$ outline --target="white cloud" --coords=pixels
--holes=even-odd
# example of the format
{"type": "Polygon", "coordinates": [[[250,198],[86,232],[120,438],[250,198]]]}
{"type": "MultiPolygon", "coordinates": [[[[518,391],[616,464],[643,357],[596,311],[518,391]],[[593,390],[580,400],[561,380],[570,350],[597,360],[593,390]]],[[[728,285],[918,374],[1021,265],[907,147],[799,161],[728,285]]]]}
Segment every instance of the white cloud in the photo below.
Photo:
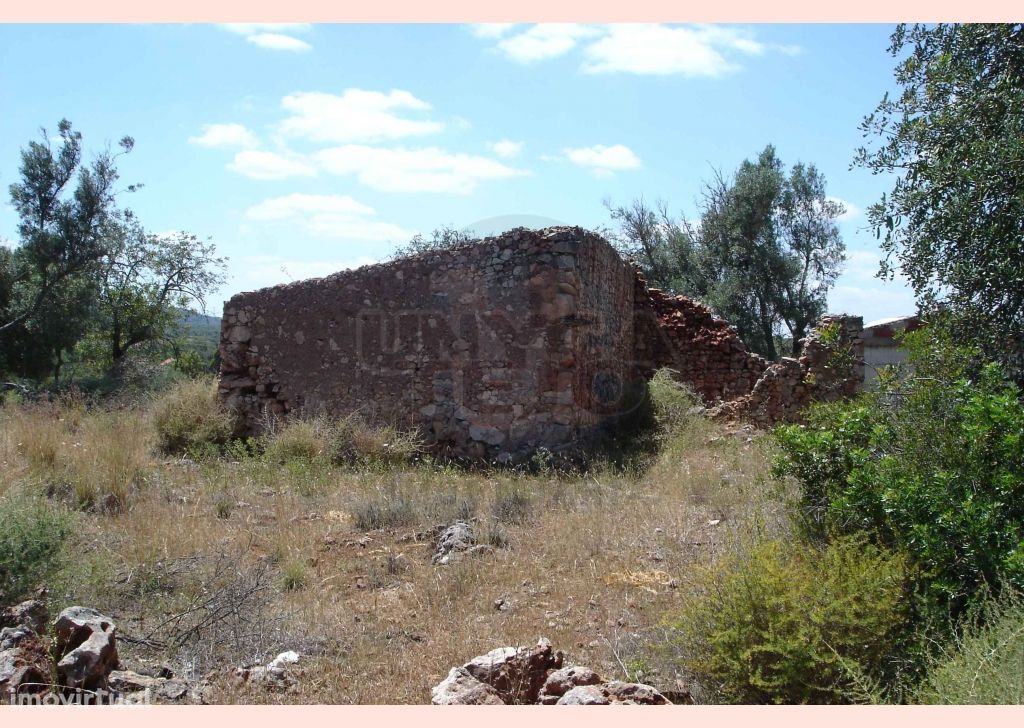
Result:
{"type": "Polygon", "coordinates": [[[912,313],[916,310],[914,296],[908,281],[899,274],[891,282],[876,278],[882,254],[877,248],[848,248],[842,272],[834,287],[829,293],[829,310],[835,312],[841,311],[863,316],[865,321],[912,313]]]}
{"type": "Polygon", "coordinates": [[[247,210],[246,215],[249,219],[265,221],[288,219],[302,214],[313,213],[368,215],[374,214],[374,210],[346,195],[318,195],[295,193],[285,196],[267,199],[247,210]]]}
{"type": "Polygon", "coordinates": [[[346,195],[316,195],[295,193],[285,196],[267,199],[249,208],[245,214],[247,219],[262,222],[286,222],[291,226],[299,224],[308,232],[318,236],[370,241],[391,241],[408,240],[413,234],[397,225],[373,219],[376,211],[346,195]]]}
{"type": "Polygon", "coordinates": [[[877,251],[854,249],[847,249],[842,275],[851,279],[855,278],[859,281],[878,281],[875,277],[880,267],[881,257],[877,251]]]}
{"type": "Polygon", "coordinates": [[[769,51],[790,55],[799,55],[803,50],[798,46],[766,43],[756,39],[751,32],[740,28],[711,25],[621,24],[597,25],[575,24],[539,24],[510,33],[507,27],[480,29],[477,25],[470,28],[477,37],[496,41],[496,48],[514,61],[528,63],[565,55],[582,44],[584,60],[580,69],[587,73],[622,73],[715,77],[739,69],[736,56],[760,56],[769,51]]]}
{"type": "Polygon", "coordinates": [[[237,153],[228,168],[237,173],[254,179],[265,180],[276,180],[296,176],[316,176],[315,168],[298,155],[277,153],[266,151],[247,150],[237,153]]]}
{"type": "Polygon", "coordinates": [[[737,69],[739,65],[725,56],[726,52],[760,56],[767,47],[736,29],[712,26],[672,27],[656,24],[612,25],[608,34],[586,48],[582,71],[593,74],[618,72],[661,75],[678,74],[689,76],[715,77],[737,69]]]}
{"type": "Polygon", "coordinates": [[[910,287],[897,283],[886,283],[876,280],[872,283],[864,285],[846,285],[841,278],[838,285],[829,292],[829,311],[834,312],[843,312],[863,316],[865,322],[896,316],[914,313],[916,309],[916,304],[910,287]]]}
{"type": "Polygon", "coordinates": [[[278,32],[299,33],[308,32],[313,26],[308,23],[225,23],[218,26],[233,33],[245,36],[261,33],[271,33],[278,32]]]}
{"type": "Polygon", "coordinates": [[[229,23],[217,25],[222,29],[238,35],[242,35],[250,43],[266,49],[299,52],[309,51],[313,48],[309,43],[293,37],[289,34],[299,34],[308,32],[313,26],[308,23],[229,23]]]}
{"type": "Polygon", "coordinates": [[[523,142],[517,142],[507,139],[503,139],[490,146],[494,153],[503,158],[512,158],[518,156],[521,152],[524,145],[523,142]]]}
{"type": "Polygon", "coordinates": [[[258,142],[254,134],[243,125],[234,123],[204,125],[204,133],[199,136],[191,137],[187,140],[193,144],[208,147],[237,147],[250,148],[258,146],[258,142]]]}
{"type": "Polygon", "coordinates": [[[639,169],[642,165],[641,161],[629,147],[620,144],[610,146],[598,145],[582,148],[569,148],[564,150],[566,158],[571,162],[579,166],[590,169],[593,173],[599,176],[608,176],[617,171],[639,169]]]}
{"type": "Polygon", "coordinates": [[[568,23],[542,23],[533,26],[524,32],[503,38],[496,46],[509,58],[520,63],[528,63],[561,56],[573,49],[579,40],[599,34],[600,30],[592,26],[568,23]]]}
{"type": "Polygon", "coordinates": [[[856,205],[843,199],[836,197],[828,197],[827,200],[833,202],[841,204],[845,208],[845,212],[836,219],[842,222],[848,222],[858,217],[862,210],[856,205]]]}
{"type": "Polygon", "coordinates": [[[515,169],[487,157],[450,152],[434,147],[413,149],[372,147],[360,145],[348,145],[319,151],[314,156],[323,169],[334,174],[343,175],[354,174],[362,184],[378,190],[392,192],[442,192],[464,194],[472,192],[479,181],[519,176],[529,172],[515,169]]]}
{"type": "Polygon", "coordinates": [[[388,93],[349,88],[340,95],[318,92],[298,92],[287,95],[281,100],[282,107],[293,114],[280,124],[281,132],[288,136],[305,138],[312,141],[349,143],[387,140],[435,133],[443,130],[443,124],[436,121],[405,118],[397,114],[403,111],[428,111],[432,106],[407,91],[393,89],[388,93]]]}
{"type": "MultiPolygon", "coordinates": [[[[386,93],[349,88],[340,95],[318,92],[295,92],[284,97],[280,104],[290,114],[276,126],[277,151],[254,149],[257,140],[241,125],[217,125],[192,141],[209,146],[235,144],[249,146],[236,153],[227,169],[254,179],[277,180],[300,176],[316,176],[320,170],[337,175],[353,175],[362,184],[378,190],[393,192],[433,192],[470,194],[481,181],[527,175],[528,171],[514,168],[494,157],[449,151],[435,146],[416,148],[377,146],[359,142],[377,142],[434,133],[443,129],[445,124],[429,119],[408,118],[405,113],[431,110],[430,104],[403,90],[392,90],[386,93]],[[289,149],[284,140],[290,137],[312,143],[343,142],[339,145],[302,152],[289,149]]],[[[505,158],[515,157],[523,147],[523,143],[505,139],[490,145],[497,156],[505,158]]],[[[326,219],[327,211],[320,210],[319,227],[346,230],[344,221],[326,219]]]]}
{"type": "Polygon", "coordinates": [[[261,33],[245,37],[248,42],[260,47],[273,50],[281,50],[295,52],[304,52],[309,51],[313,48],[309,43],[293,37],[286,35],[274,33],[261,33]]]}
{"type": "Polygon", "coordinates": [[[487,39],[496,39],[503,36],[510,30],[518,24],[515,23],[478,23],[467,26],[472,34],[477,37],[487,39]]]}

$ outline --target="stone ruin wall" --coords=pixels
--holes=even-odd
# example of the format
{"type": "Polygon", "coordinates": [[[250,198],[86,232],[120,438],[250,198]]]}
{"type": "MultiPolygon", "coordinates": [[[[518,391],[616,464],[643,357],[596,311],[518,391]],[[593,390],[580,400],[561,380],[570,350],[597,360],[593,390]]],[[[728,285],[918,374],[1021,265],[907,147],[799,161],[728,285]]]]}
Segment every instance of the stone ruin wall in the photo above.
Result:
{"type": "MultiPolygon", "coordinates": [[[[801,358],[771,363],[745,349],[734,329],[699,302],[655,290],[600,237],[579,228],[558,227],[537,231],[519,229],[472,244],[234,296],[226,305],[222,323],[220,396],[243,417],[251,434],[261,430],[267,418],[299,413],[344,416],[356,411],[371,421],[420,430],[428,445],[467,459],[521,460],[537,449],[575,451],[603,425],[636,405],[638,386],[658,368],[667,367],[699,394],[715,416],[752,421],[760,425],[795,420],[811,400],[854,394],[863,372],[834,369],[818,332],[808,338],[801,358]]],[[[839,325],[841,343],[849,345],[857,362],[863,360],[860,317],[837,316],[822,322],[839,325]]]]}
{"type": "Polygon", "coordinates": [[[252,431],[258,431],[263,414],[322,413],[340,416],[356,411],[371,421],[418,428],[430,444],[466,458],[505,458],[543,446],[570,445],[587,435],[618,405],[596,383],[617,377],[632,359],[632,271],[603,239],[577,228],[556,228],[534,233],[520,229],[478,243],[235,296],[225,305],[221,342],[221,398],[242,413],[252,431]]]}
{"type": "Polygon", "coordinates": [[[806,408],[814,401],[834,401],[855,396],[860,390],[864,375],[863,317],[844,315],[825,315],[818,323],[810,335],[806,338],[799,358],[784,358],[768,366],[749,393],[737,399],[723,403],[712,411],[715,416],[722,419],[742,419],[763,427],[782,422],[795,422],[801,419],[806,408]],[[827,344],[825,332],[834,327],[836,332],[835,347],[827,344]]]}
{"type": "Polygon", "coordinates": [[[762,426],[797,421],[811,401],[831,401],[854,396],[859,390],[864,370],[863,320],[859,316],[825,315],[805,340],[800,357],[771,362],[746,349],[735,328],[713,314],[711,308],[684,296],[670,296],[657,289],[648,288],[642,274],[637,271],[635,289],[636,313],[634,355],[640,369],[648,376],[660,367],[672,369],[676,379],[690,386],[712,409],[713,416],[722,419],[740,419],[762,426]],[[833,358],[833,349],[826,345],[823,332],[836,326],[836,348],[845,354],[833,358]]]}
{"type": "Polygon", "coordinates": [[[636,338],[634,344],[634,357],[642,371],[649,377],[656,369],[666,367],[674,371],[678,379],[687,384],[707,403],[726,401],[748,394],[770,364],[763,357],[747,351],[734,328],[724,320],[715,316],[709,307],[684,296],[670,296],[658,289],[648,288],[641,272],[637,271],[635,277],[636,338]]]}

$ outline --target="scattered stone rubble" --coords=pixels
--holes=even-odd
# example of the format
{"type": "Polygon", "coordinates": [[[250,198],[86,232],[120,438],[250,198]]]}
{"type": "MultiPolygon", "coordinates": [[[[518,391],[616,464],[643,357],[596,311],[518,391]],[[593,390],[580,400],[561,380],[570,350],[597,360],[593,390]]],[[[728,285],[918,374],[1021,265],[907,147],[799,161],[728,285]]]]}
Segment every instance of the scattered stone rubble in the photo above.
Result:
{"type": "Polygon", "coordinates": [[[203,702],[194,683],[176,678],[165,667],[156,675],[145,675],[124,669],[118,657],[115,623],[111,619],[92,609],[76,606],[63,610],[53,624],[52,642],[47,636],[49,616],[45,603],[38,598],[5,609],[0,615],[0,704],[21,701],[33,696],[41,702],[94,703],[150,703],[203,702]],[[45,702],[46,697],[59,698],[45,702]]]}
{"type": "MultiPolygon", "coordinates": [[[[54,622],[52,642],[46,637],[49,615],[44,601],[35,599],[26,601],[0,612],[0,705],[22,700],[28,696],[39,698],[39,702],[148,704],[155,703],[205,703],[208,682],[176,677],[166,665],[139,672],[127,669],[118,659],[116,626],[111,619],[93,609],[77,606],[63,610],[54,622]],[[42,701],[45,697],[58,697],[60,700],[42,701]]],[[[241,682],[269,690],[292,690],[298,683],[294,668],[300,662],[300,655],[293,650],[279,654],[267,664],[234,669],[234,677],[241,682]]]]}
{"type": "Polygon", "coordinates": [[[45,692],[50,682],[50,661],[45,642],[42,638],[48,619],[48,614],[45,604],[38,600],[30,600],[6,609],[0,616],[0,703],[4,703],[12,695],[45,692]]]}
{"type": "Polygon", "coordinates": [[[486,544],[478,543],[474,527],[470,524],[462,521],[458,521],[447,527],[440,533],[431,563],[438,565],[447,565],[459,560],[464,556],[492,551],[492,547],[486,544]]]}
{"type": "Polygon", "coordinates": [[[630,704],[663,705],[668,703],[667,698],[651,686],[603,679],[588,667],[564,666],[564,653],[554,650],[549,640],[542,637],[534,647],[502,647],[476,657],[461,666],[452,668],[447,677],[432,689],[432,705],[524,704],[561,705],[595,705],[630,704]]]}
{"type": "Polygon", "coordinates": [[[225,305],[220,344],[221,368],[220,395],[250,432],[258,432],[267,419],[297,413],[359,414],[372,421],[421,431],[427,445],[465,459],[523,462],[540,448],[567,455],[584,448],[592,436],[637,405],[645,380],[658,368],[669,367],[720,416],[764,425],[796,418],[809,401],[853,393],[863,379],[860,317],[832,316],[822,322],[840,327],[840,346],[852,349],[856,365],[837,368],[819,333],[812,334],[801,357],[771,364],[745,348],[733,327],[696,301],[648,287],[643,277],[601,237],[576,227],[554,227],[536,231],[520,228],[470,244],[313,279],[236,295],[225,305]]]}
{"type": "Polygon", "coordinates": [[[855,396],[859,390],[864,374],[864,342],[861,334],[863,326],[862,318],[842,315],[830,315],[822,318],[815,330],[806,338],[799,359],[783,358],[767,367],[748,394],[718,406],[711,413],[719,419],[745,420],[762,427],[779,422],[799,421],[801,414],[812,401],[834,401],[855,396]],[[829,344],[827,332],[833,332],[834,343],[829,344]]]}
{"type": "Polygon", "coordinates": [[[291,668],[300,661],[300,655],[294,651],[287,651],[279,654],[269,664],[237,668],[234,675],[239,681],[271,689],[286,690],[293,689],[298,682],[291,668]]]}

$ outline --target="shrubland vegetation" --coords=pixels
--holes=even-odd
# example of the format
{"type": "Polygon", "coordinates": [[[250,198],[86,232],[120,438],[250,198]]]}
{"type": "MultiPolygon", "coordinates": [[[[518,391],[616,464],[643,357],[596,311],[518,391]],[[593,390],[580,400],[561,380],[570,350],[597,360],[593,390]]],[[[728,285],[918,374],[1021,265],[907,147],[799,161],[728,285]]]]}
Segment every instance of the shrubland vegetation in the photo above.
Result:
{"type": "MultiPolygon", "coordinates": [[[[675,690],[676,670],[647,656],[648,646],[661,640],[664,615],[680,608],[699,585],[693,575],[759,533],[785,538],[788,518],[766,473],[765,441],[750,430],[713,426],[694,408],[692,396],[662,374],[652,388],[656,449],[645,448],[645,465],[628,469],[597,460],[585,470],[566,470],[544,456],[519,469],[462,468],[424,453],[412,435],[364,424],[353,418],[284,419],[262,437],[240,440],[229,433],[230,414],[216,406],[210,381],[184,382],[113,412],[81,400],[5,405],[0,412],[0,503],[25,515],[2,541],[10,553],[21,554],[23,533],[42,544],[37,559],[16,558],[18,587],[4,592],[11,602],[46,582],[52,609],[83,603],[112,616],[118,625],[123,661],[167,661],[178,675],[211,674],[215,700],[233,701],[356,702],[423,702],[450,667],[500,644],[526,644],[544,634],[579,661],[612,676],[634,678],[650,662],[651,680],[675,690]],[[298,693],[275,693],[240,685],[231,676],[236,665],[263,660],[288,648],[306,655],[298,693]],[[472,524],[478,542],[492,549],[443,567],[430,564],[437,527],[460,519],[472,524]],[[96,490],[85,499],[72,486],[88,483],[96,490]]],[[[4,518],[0,532],[16,522],[4,518]]]]}
{"type": "Polygon", "coordinates": [[[879,136],[879,146],[858,152],[857,162],[876,172],[899,172],[893,191],[870,211],[889,257],[884,275],[896,264],[911,278],[927,328],[903,339],[911,354],[908,368],[883,373],[880,390],[852,401],[817,405],[803,424],[778,428],[772,474],[796,488],[790,511],[795,543],[780,551],[766,540],[746,560],[716,576],[717,591],[682,612],[704,617],[706,628],[695,634],[690,622],[682,630],[685,647],[681,663],[724,700],[790,701],[797,700],[968,702],[1019,702],[1021,682],[1012,676],[1024,631],[1019,602],[1024,525],[1021,497],[1024,492],[1024,418],[1019,365],[1024,347],[1020,329],[1022,280],[1020,131],[1024,118],[1020,26],[949,26],[897,28],[890,51],[899,58],[895,77],[903,92],[883,101],[863,125],[866,136],[879,136]],[[839,579],[858,598],[847,602],[843,586],[829,586],[833,598],[817,601],[812,587],[839,579]],[[874,580],[857,585],[858,572],[873,561],[874,580]],[[835,559],[853,546],[864,551],[847,561],[835,559]],[[838,623],[845,626],[832,636],[814,631],[838,623]],[[843,641],[862,627],[869,628],[856,644],[843,641]],[[807,563],[827,564],[817,573],[807,563]],[[802,613],[799,623],[785,617],[802,613]],[[886,582],[900,587],[886,593],[886,582]]]}
{"type": "MultiPolygon", "coordinates": [[[[225,261],[215,255],[214,246],[185,231],[162,236],[148,232],[130,210],[119,206],[118,194],[137,191],[139,184],[118,189],[117,158],[132,151],[135,142],[128,136],[119,141],[120,153],[100,152],[90,164],[83,160],[82,137],[66,119],[58,125],[59,141],[41,129],[42,140],[30,142],[21,152],[20,180],[10,186],[10,199],[19,219],[18,239],[12,249],[0,245],[0,376],[19,378],[38,385],[49,382],[57,388],[70,365],[82,384],[109,374],[121,380],[132,356],[155,362],[172,354],[180,360],[185,350],[183,321],[188,306],[204,307],[206,295],[222,284],[225,261]]],[[[196,353],[185,355],[181,368],[190,374],[211,364],[196,353]]]]}

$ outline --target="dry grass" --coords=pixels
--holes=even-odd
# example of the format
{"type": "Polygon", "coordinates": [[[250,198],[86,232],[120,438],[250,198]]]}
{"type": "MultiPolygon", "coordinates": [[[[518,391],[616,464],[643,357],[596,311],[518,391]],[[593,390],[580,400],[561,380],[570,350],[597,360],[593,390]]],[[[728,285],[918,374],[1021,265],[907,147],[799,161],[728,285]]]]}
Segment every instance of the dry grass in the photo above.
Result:
{"type": "MultiPolygon", "coordinates": [[[[0,495],[11,487],[37,487],[60,475],[95,487],[94,503],[109,491],[123,497],[121,508],[82,513],[77,562],[60,588],[60,604],[82,603],[108,613],[118,621],[123,661],[170,660],[178,672],[211,675],[210,699],[220,702],[422,703],[450,667],[500,645],[533,643],[543,634],[574,661],[619,679],[627,676],[634,658],[691,591],[691,576],[698,565],[710,563],[750,530],[783,530],[786,526],[778,496],[764,481],[766,458],[759,441],[691,417],[650,470],[637,476],[598,470],[583,476],[454,470],[437,466],[335,467],[322,458],[166,460],[157,455],[155,430],[146,412],[80,413],[73,418],[60,409],[7,409],[2,412],[0,495]],[[235,587],[240,574],[251,574],[247,622],[215,622],[202,628],[198,638],[170,647],[172,635],[163,621],[187,607],[200,594],[235,587]],[[287,648],[303,653],[298,689],[287,693],[240,686],[229,675],[233,666],[268,659],[287,648]],[[443,567],[430,565],[436,528],[457,519],[472,520],[482,540],[498,548],[443,567]]],[[[646,676],[663,687],[674,688],[674,674],[646,676]]]]}
{"type": "Polygon", "coordinates": [[[153,434],[141,412],[129,410],[85,414],[84,410],[56,405],[44,405],[28,408],[6,408],[1,415],[4,432],[0,438],[0,460],[4,471],[0,478],[0,493],[14,486],[43,489],[49,494],[64,498],[77,508],[89,509],[122,510],[135,491],[142,487],[154,461],[153,434]]]}

